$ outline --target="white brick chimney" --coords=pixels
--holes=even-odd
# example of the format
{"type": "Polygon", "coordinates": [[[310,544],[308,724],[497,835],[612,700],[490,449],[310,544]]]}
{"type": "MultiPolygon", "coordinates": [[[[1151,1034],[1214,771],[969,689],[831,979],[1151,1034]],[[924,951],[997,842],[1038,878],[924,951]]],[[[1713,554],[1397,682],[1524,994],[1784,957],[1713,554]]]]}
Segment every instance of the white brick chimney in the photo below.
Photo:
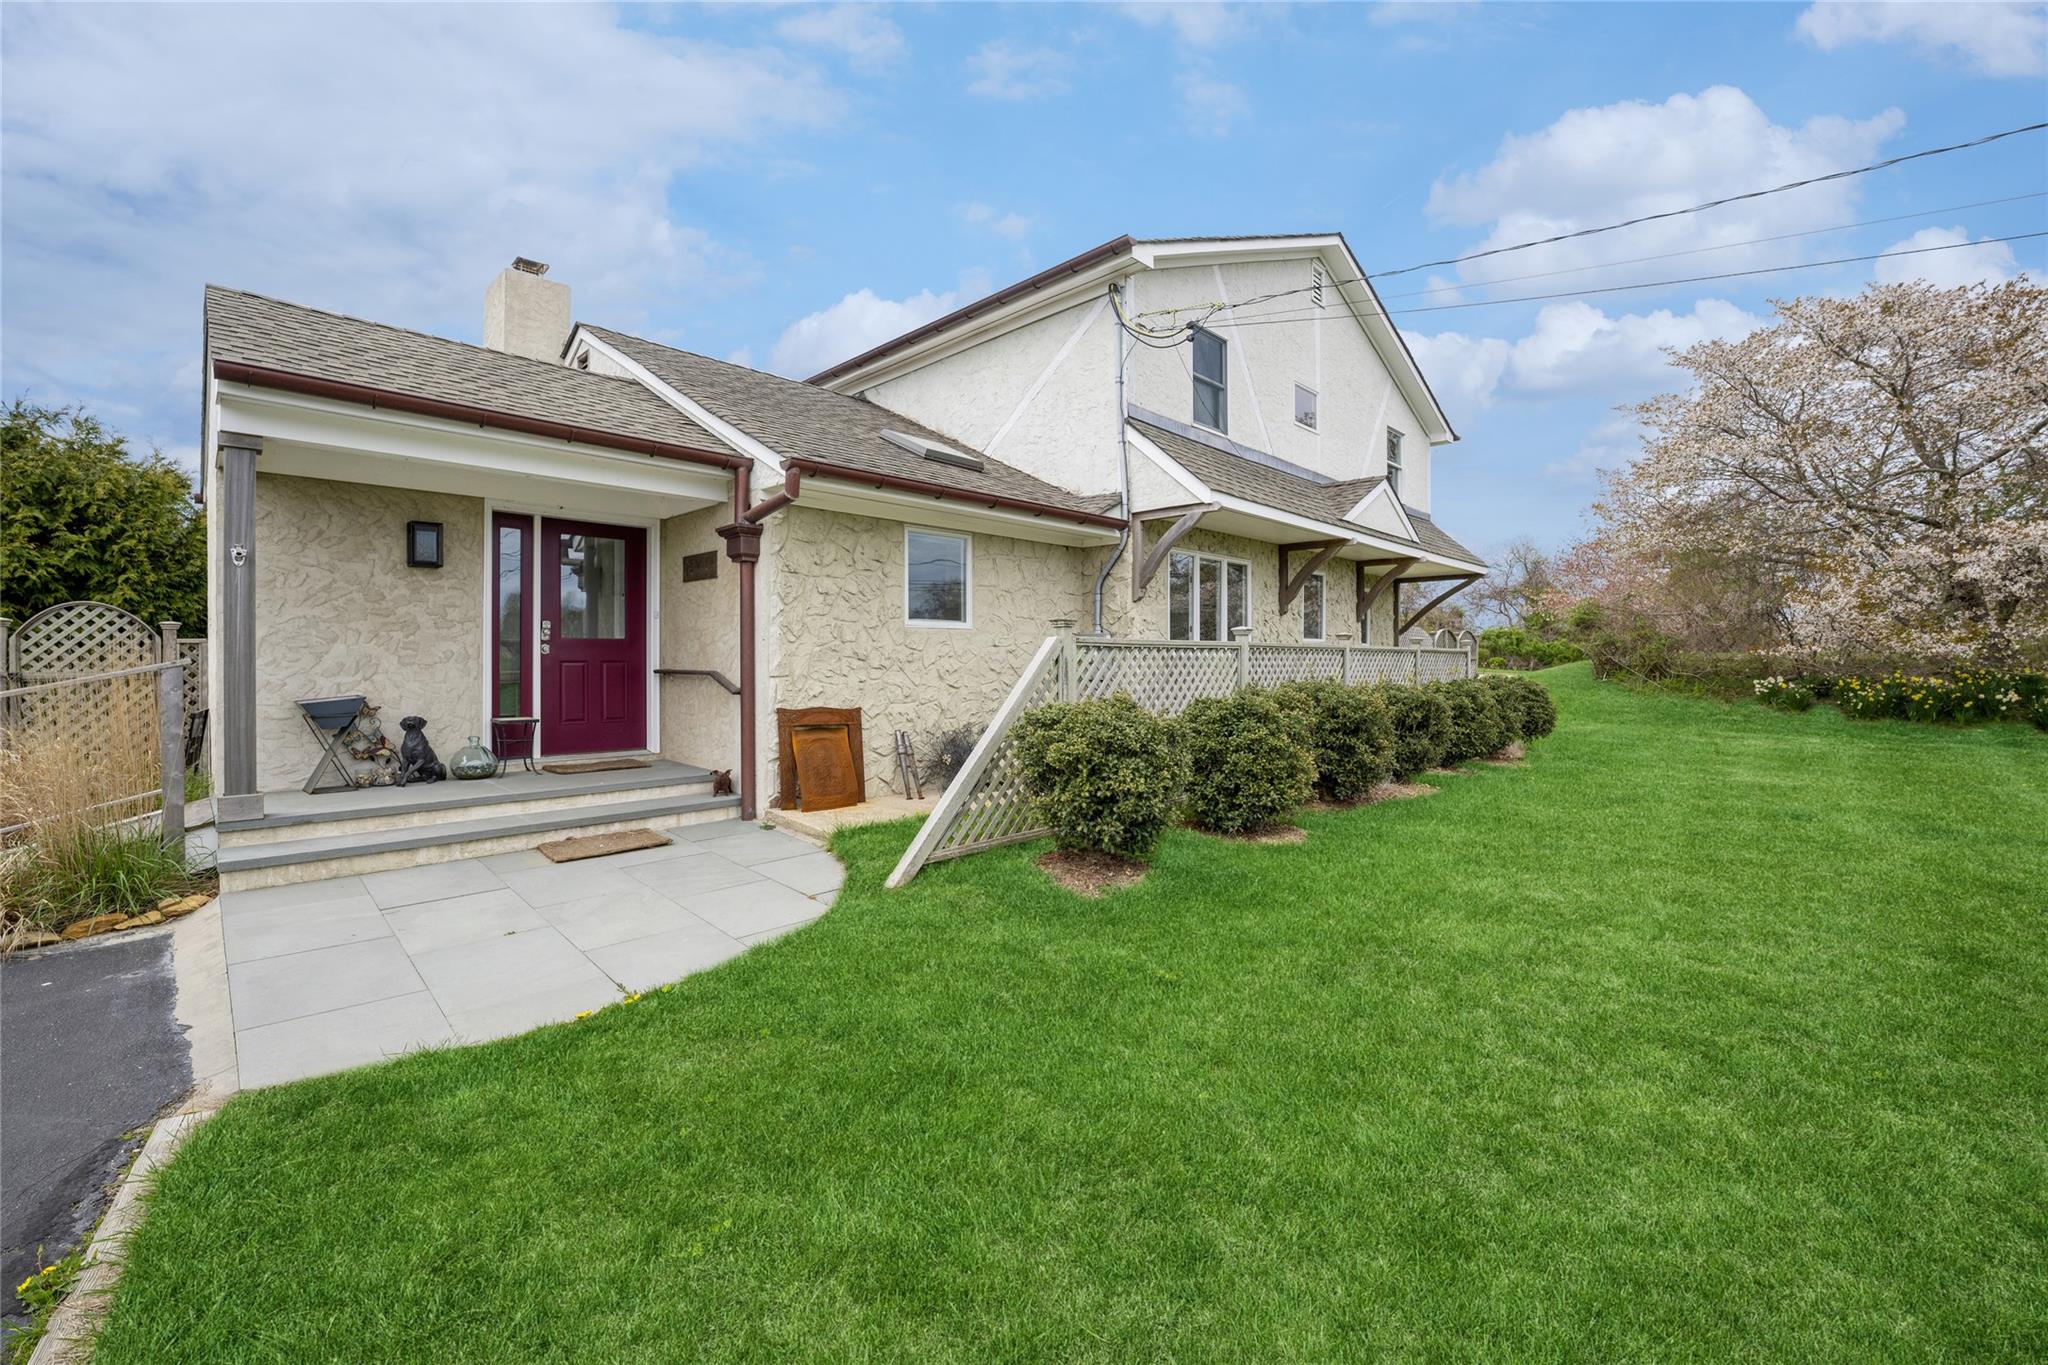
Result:
{"type": "Polygon", "coordinates": [[[547,264],[518,257],[488,285],[485,301],[484,344],[491,349],[557,363],[571,328],[570,287],[544,278],[547,264]]]}

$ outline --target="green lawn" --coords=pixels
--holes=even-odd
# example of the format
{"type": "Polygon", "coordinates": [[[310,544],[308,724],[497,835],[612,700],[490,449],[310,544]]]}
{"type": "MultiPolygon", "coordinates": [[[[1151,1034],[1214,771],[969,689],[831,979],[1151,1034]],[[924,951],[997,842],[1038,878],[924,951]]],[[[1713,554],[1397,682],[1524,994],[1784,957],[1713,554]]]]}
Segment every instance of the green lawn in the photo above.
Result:
{"type": "Polygon", "coordinates": [[[2039,1360],[2048,1339],[2048,737],[2012,726],[1958,732],[1635,694],[1552,670],[1564,721],[1520,769],[1471,769],[1428,798],[1309,818],[1305,845],[1247,846],[1176,832],[1142,886],[1093,904],[1051,889],[1026,846],[936,867],[899,894],[879,888],[910,830],[874,827],[841,837],[852,878],[825,921],[661,995],[505,1044],[426,1056],[236,1099],[174,1162],[139,1233],[98,1364],[200,1360],[1320,1360],[2039,1360]]]}

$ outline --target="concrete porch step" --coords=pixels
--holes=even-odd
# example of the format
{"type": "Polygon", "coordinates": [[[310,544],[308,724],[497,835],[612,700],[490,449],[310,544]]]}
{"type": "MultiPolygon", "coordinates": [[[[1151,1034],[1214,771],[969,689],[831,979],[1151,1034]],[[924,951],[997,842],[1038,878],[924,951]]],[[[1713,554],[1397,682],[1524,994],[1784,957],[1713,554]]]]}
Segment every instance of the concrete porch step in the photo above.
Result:
{"type": "Polygon", "coordinates": [[[217,865],[223,891],[238,891],[429,864],[527,849],[568,832],[587,835],[641,827],[660,829],[738,818],[738,797],[712,795],[706,790],[681,795],[639,796],[575,805],[528,803],[528,810],[477,817],[459,807],[430,815],[431,822],[340,834],[323,831],[311,837],[225,845],[219,851],[217,865]]]}

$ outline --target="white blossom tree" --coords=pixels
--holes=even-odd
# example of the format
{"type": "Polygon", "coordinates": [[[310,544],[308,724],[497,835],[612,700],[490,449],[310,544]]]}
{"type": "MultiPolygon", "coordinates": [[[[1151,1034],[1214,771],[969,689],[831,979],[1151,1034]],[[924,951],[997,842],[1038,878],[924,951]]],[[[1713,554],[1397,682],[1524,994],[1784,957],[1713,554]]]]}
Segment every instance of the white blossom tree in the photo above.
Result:
{"type": "Polygon", "coordinates": [[[1788,646],[1826,654],[1880,652],[2007,662],[2048,643],[2048,292],[2019,280],[1941,290],[1920,283],[1875,285],[1852,299],[1813,298],[1777,303],[1777,323],[1736,341],[1708,341],[1672,355],[1697,383],[1692,394],[1659,396],[1635,409],[1647,432],[1644,455],[1611,479],[1598,513],[1609,552],[1655,558],[1697,551],[1764,566],[1782,582],[1788,646]]]}

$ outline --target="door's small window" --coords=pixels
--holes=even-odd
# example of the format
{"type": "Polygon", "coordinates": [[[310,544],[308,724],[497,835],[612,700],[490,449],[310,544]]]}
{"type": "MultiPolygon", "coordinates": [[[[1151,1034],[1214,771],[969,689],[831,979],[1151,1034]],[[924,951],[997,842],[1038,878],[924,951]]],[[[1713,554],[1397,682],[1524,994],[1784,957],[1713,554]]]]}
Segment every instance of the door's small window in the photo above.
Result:
{"type": "Polygon", "coordinates": [[[627,635],[627,546],[624,540],[611,537],[562,534],[557,538],[560,597],[559,637],[571,639],[624,639],[627,635]]]}

